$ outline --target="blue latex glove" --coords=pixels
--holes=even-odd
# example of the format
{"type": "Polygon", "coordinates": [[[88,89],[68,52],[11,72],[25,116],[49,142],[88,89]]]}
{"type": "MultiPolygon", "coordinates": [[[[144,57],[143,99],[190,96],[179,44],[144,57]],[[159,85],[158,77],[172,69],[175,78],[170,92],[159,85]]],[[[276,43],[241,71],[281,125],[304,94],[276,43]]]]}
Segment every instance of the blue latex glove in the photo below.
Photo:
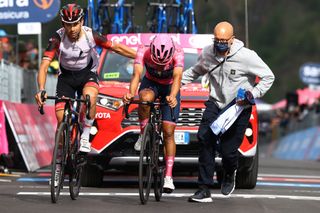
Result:
{"type": "Polygon", "coordinates": [[[254,97],[253,96],[251,92],[250,91],[246,91],[245,89],[240,88],[237,93],[236,101],[237,105],[242,106],[254,105],[255,103],[254,97]]]}

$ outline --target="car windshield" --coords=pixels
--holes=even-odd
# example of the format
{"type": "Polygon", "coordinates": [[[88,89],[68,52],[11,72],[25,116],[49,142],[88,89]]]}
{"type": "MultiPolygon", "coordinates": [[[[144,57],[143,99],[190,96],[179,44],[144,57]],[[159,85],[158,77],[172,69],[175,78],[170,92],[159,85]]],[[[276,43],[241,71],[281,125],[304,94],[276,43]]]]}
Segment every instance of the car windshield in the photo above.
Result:
{"type": "MultiPolygon", "coordinates": [[[[128,58],[112,52],[109,52],[106,57],[104,64],[99,76],[101,81],[113,81],[130,82],[131,76],[133,72],[133,59],[128,58]]],[[[184,53],[185,57],[185,65],[184,70],[188,69],[189,68],[195,64],[197,60],[198,54],[194,53],[184,53]]]]}

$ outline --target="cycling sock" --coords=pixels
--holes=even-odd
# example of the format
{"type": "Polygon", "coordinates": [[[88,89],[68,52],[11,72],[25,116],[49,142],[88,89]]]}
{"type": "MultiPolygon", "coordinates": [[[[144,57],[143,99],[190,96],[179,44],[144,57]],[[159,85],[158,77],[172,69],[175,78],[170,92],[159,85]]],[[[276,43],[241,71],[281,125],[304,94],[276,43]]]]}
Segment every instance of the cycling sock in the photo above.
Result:
{"type": "Polygon", "coordinates": [[[89,139],[90,131],[91,128],[93,124],[94,120],[95,119],[90,119],[90,120],[86,118],[84,120],[83,132],[81,136],[81,138],[84,138],[89,139]]]}
{"type": "Polygon", "coordinates": [[[140,129],[141,131],[140,130],[141,136],[143,134],[145,126],[146,126],[149,120],[148,117],[147,119],[141,120],[140,121],[140,129]]]}
{"type": "Polygon", "coordinates": [[[166,165],[166,172],[165,176],[169,176],[172,177],[172,171],[174,163],[174,158],[176,157],[172,156],[167,156],[165,157],[166,165]]]}

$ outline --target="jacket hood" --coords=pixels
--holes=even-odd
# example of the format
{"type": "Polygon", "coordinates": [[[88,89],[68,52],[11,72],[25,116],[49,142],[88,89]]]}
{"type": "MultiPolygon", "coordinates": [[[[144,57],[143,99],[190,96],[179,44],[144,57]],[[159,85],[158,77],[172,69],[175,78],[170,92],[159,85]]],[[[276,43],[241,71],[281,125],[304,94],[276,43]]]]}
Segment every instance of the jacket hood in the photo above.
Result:
{"type": "Polygon", "coordinates": [[[232,56],[238,52],[243,46],[244,48],[244,43],[241,41],[235,38],[232,45],[231,46],[230,51],[228,55],[228,57],[232,56]]]}

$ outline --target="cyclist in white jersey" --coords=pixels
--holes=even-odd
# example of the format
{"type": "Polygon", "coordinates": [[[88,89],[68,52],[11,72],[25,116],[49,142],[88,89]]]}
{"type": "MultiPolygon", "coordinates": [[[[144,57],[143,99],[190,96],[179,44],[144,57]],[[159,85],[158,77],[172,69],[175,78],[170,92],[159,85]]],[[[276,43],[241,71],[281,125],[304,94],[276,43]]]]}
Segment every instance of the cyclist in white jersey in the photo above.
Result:
{"type": "MultiPolygon", "coordinates": [[[[38,86],[39,90],[35,96],[38,105],[41,106],[44,104],[41,100],[41,92],[45,90],[46,77],[49,65],[55,56],[57,56],[60,64],[60,69],[56,91],[56,95],[60,97],[64,96],[74,98],[76,93],[84,95],[90,95],[91,108],[90,113],[90,119],[84,118],[84,125],[83,132],[81,136],[80,147],[81,152],[91,152],[91,145],[89,141],[90,129],[93,123],[96,111],[95,106],[99,88],[98,77],[96,73],[99,61],[99,56],[95,49],[96,46],[112,50],[121,55],[132,58],[136,57],[136,51],[124,45],[112,42],[104,36],[88,27],[83,26],[84,20],[84,11],[78,4],[68,4],[60,9],[60,15],[63,27],[58,30],[50,39],[46,50],[43,56],[38,75],[38,86]]],[[[56,101],[55,106],[58,125],[62,122],[63,116],[64,102],[56,101]]]]}

